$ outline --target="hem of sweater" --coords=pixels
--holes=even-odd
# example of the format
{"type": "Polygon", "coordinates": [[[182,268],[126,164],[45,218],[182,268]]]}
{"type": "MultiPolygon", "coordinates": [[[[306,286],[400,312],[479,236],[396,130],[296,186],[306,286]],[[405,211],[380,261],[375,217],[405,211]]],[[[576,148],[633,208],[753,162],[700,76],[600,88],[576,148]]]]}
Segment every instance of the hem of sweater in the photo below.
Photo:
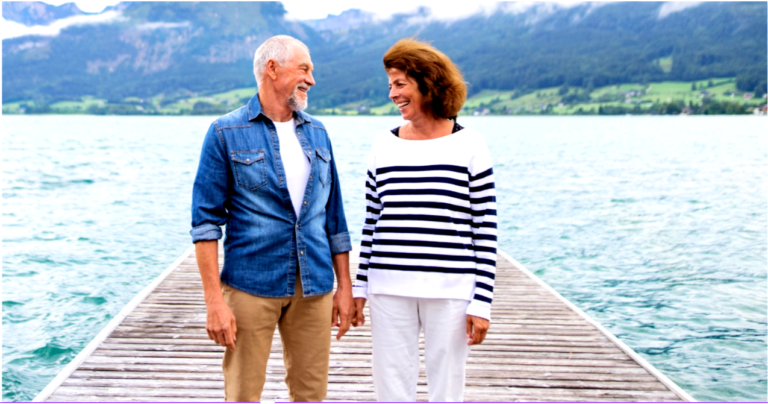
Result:
{"type": "Polygon", "coordinates": [[[368,293],[377,293],[416,297],[437,298],[456,298],[466,300],[471,299],[474,294],[476,279],[475,274],[463,273],[447,273],[393,270],[386,270],[374,268],[369,268],[367,273],[368,281],[368,293]]]}
{"type": "Polygon", "coordinates": [[[464,288],[433,290],[426,290],[423,288],[416,288],[413,290],[403,290],[403,288],[382,286],[376,287],[370,284],[369,285],[366,295],[374,294],[389,295],[405,297],[423,298],[430,299],[451,299],[471,301],[470,294],[472,293],[463,293],[464,288]]]}

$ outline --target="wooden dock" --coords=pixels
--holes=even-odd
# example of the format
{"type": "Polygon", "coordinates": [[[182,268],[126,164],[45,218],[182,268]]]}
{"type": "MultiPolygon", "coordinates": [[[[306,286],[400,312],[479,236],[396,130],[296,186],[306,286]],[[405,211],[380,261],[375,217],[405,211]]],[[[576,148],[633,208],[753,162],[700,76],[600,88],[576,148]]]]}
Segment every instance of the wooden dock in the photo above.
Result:
{"type": "MultiPolygon", "coordinates": [[[[491,328],[485,342],[473,348],[468,361],[465,401],[695,401],[690,396],[610,333],[513,259],[502,252],[499,256],[491,328]]],[[[223,401],[223,378],[221,368],[223,349],[208,339],[205,329],[206,314],[201,283],[193,249],[190,249],[129,303],[89,345],[36,397],[34,401],[223,401]]],[[[371,336],[368,313],[365,327],[352,328],[340,342],[333,339],[331,350],[328,401],[375,401],[371,371],[371,336]]],[[[288,401],[280,341],[275,335],[262,400],[288,401]]],[[[418,400],[427,401],[423,360],[418,389],[418,400]]],[[[353,273],[357,265],[352,261],[353,273]]]]}

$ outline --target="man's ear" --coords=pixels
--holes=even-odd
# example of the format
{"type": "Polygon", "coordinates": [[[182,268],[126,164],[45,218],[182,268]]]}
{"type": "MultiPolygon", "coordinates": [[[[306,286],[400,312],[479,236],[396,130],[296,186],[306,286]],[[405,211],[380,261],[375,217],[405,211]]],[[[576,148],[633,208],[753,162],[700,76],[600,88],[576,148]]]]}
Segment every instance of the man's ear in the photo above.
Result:
{"type": "Polygon", "coordinates": [[[270,59],[267,63],[266,68],[266,72],[269,77],[274,80],[276,79],[277,75],[276,70],[279,65],[274,60],[270,59]]]}

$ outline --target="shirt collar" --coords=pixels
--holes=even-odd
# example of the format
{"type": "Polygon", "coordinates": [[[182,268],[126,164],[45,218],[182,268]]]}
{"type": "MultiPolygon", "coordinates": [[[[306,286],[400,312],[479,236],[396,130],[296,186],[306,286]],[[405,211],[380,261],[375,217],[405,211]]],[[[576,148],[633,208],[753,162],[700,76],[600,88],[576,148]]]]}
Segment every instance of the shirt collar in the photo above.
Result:
{"type": "MultiPolygon", "coordinates": [[[[263,114],[261,104],[257,94],[252,97],[248,103],[248,115],[249,121],[253,121],[259,118],[259,116],[267,117],[263,114]]],[[[294,111],[293,116],[296,121],[298,125],[311,122],[310,116],[302,111],[294,111]]]]}

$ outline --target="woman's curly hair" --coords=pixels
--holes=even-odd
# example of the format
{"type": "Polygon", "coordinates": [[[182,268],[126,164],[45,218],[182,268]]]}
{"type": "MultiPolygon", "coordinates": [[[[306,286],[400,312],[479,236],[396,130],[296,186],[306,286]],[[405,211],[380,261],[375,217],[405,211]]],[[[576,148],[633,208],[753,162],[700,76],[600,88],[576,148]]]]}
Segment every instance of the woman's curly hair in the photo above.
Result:
{"type": "Polygon", "coordinates": [[[384,54],[383,61],[385,70],[395,68],[403,71],[417,81],[419,90],[423,96],[423,110],[436,118],[455,119],[466,100],[467,88],[460,70],[447,56],[428,43],[409,38],[400,40],[396,43],[384,54]]]}

